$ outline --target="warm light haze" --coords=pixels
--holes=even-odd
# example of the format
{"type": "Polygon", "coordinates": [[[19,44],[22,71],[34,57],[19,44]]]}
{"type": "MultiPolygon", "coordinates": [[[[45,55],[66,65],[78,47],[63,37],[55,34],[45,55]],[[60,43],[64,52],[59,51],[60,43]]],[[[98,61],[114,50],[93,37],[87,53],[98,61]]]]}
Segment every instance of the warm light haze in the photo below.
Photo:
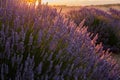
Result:
{"type": "Polygon", "coordinates": [[[120,3],[120,0],[42,0],[42,4],[43,2],[44,4],[48,2],[49,5],[66,5],[75,6],[84,5],[82,6],[87,5],[93,5],[106,4],[113,4],[120,3]]]}

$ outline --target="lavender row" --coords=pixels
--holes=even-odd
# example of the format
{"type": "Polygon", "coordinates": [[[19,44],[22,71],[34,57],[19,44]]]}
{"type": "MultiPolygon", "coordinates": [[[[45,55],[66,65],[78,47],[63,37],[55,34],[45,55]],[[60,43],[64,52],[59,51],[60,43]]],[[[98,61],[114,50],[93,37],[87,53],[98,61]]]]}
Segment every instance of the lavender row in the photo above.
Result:
{"type": "Polygon", "coordinates": [[[119,76],[120,74],[119,69],[116,63],[111,57],[108,51],[103,51],[103,49],[102,44],[96,46],[95,43],[96,43],[97,35],[91,40],[89,36],[91,34],[87,32],[87,28],[83,26],[85,21],[84,20],[80,23],[79,27],[70,20],[65,18],[59,13],[57,13],[55,9],[53,9],[45,5],[40,5],[36,8],[33,4],[29,6],[23,2],[24,4],[16,2],[21,0],[11,0],[9,3],[9,0],[4,0],[6,1],[1,4],[8,2],[9,4],[4,5],[0,6],[0,79],[3,80],[119,80],[119,76]]]}
{"type": "Polygon", "coordinates": [[[120,29],[120,11],[112,8],[109,9],[109,11],[105,11],[98,9],[92,8],[82,7],[84,8],[79,9],[81,10],[75,11],[74,10],[69,12],[67,16],[71,19],[78,25],[79,25],[82,20],[85,19],[86,19],[85,23],[84,25],[88,27],[88,32],[89,32],[93,33],[93,37],[90,38],[93,39],[93,38],[97,33],[98,35],[97,45],[98,43],[99,45],[102,41],[104,48],[104,50],[109,49],[114,53],[120,53],[120,34],[119,36],[120,32],[119,33],[120,29]]]}

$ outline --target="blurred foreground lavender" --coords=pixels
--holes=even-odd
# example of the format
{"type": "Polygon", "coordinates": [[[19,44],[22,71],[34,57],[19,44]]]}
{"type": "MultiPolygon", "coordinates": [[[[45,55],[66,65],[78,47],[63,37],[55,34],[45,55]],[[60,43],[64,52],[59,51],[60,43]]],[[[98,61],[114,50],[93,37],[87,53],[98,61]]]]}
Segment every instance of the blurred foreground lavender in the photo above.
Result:
{"type": "Polygon", "coordinates": [[[6,5],[0,5],[0,79],[3,80],[119,80],[119,77],[120,73],[116,63],[115,62],[108,53],[106,50],[106,52],[102,50],[102,44],[95,46],[95,41],[96,43],[97,36],[95,36],[92,41],[89,37],[91,35],[87,32],[87,28],[83,27],[84,21],[84,19],[78,27],[71,21],[65,18],[59,13],[57,13],[55,9],[51,9],[51,8],[45,5],[36,7],[33,5],[28,6],[27,4],[18,2],[21,0],[4,0],[4,2],[0,2],[1,4],[5,4],[6,2],[6,5]]]}

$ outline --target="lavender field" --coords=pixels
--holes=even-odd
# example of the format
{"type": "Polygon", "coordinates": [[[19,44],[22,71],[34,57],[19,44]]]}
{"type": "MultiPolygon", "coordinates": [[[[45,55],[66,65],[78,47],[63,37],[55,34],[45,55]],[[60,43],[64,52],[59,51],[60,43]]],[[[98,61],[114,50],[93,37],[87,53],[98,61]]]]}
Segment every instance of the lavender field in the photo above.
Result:
{"type": "Polygon", "coordinates": [[[60,6],[52,6],[52,7],[57,9],[58,12],[62,9],[61,13],[65,14],[70,11],[73,10],[78,10],[83,7],[92,8],[100,9],[101,10],[105,11],[109,11],[110,8],[114,8],[115,9],[120,10],[120,5],[118,4],[119,5],[115,4],[111,5],[113,4],[109,5],[97,5],[91,6],[93,5],[89,6],[64,6],[66,5],[60,6]]]}
{"type": "Polygon", "coordinates": [[[83,7],[77,10],[69,10],[66,14],[56,11],[58,10],[47,5],[36,5],[35,3],[29,4],[21,0],[0,0],[0,80],[120,80],[120,67],[116,61],[112,56],[113,54],[118,55],[120,54],[120,10],[112,8],[109,8],[109,11],[100,10],[95,8],[91,8],[83,7]]]}

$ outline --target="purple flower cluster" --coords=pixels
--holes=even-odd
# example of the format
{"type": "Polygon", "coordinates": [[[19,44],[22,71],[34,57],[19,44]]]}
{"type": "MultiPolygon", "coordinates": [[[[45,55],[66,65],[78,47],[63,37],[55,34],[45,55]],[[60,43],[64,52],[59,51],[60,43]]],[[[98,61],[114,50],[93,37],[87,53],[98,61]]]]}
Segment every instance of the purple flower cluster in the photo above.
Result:
{"type": "Polygon", "coordinates": [[[36,9],[33,5],[29,6],[24,3],[24,4],[16,2],[21,0],[4,0],[5,2],[1,2],[4,3],[8,4],[0,6],[0,79],[3,80],[119,80],[119,76],[120,74],[118,66],[108,53],[108,51],[103,51],[103,49],[102,44],[95,46],[96,38],[97,40],[97,35],[91,40],[89,36],[91,35],[87,32],[87,28],[84,27],[84,19],[79,26],[80,27],[77,26],[71,21],[65,18],[60,14],[56,12],[56,10],[49,7],[45,5],[39,5],[36,9]],[[5,3],[10,2],[9,4],[5,3]]]}
{"type": "Polygon", "coordinates": [[[119,36],[120,32],[119,33],[120,29],[120,11],[112,8],[109,9],[109,11],[105,11],[94,8],[81,7],[83,8],[79,9],[81,10],[75,11],[74,10],[69,12],[67,16],[71,19],[78,25],[79,25],[82,20],[85,19],[86,19],[85,24],[83,25],[88,26],[88,32],[89,32],[93,33],[93,37],[90,38],[93,39],[93,38],[97,33],[98,35],[97,45],[98,43],[99,45],[102,41],[104,48],[104,50],[108,49],[109,47],[111,52],[112,51],[114,53],[119,53],[120,51],[120,34],[119,36]]]}
{"type": "Polygon", "coordinates": [[[120,18],[120,11],[113,8],[110,8],[109,12],[114,16],[116,16],[117,19],[117,16],[119,20],[120,18]]]}

